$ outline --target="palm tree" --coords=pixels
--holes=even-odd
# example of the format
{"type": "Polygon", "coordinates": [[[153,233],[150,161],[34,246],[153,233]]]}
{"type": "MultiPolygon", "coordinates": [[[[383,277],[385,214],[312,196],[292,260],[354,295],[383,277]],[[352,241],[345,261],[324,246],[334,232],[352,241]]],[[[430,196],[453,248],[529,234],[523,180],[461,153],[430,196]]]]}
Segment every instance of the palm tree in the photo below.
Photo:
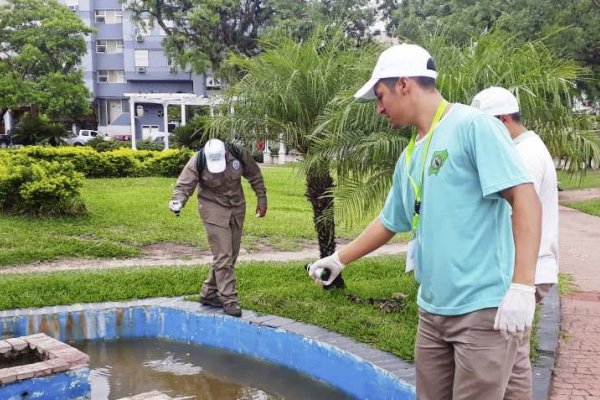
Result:
{"type": "MultiPolygon", "coordinates": [[[[341,29],[332,31],[318,30],[305,41],[298,43],[292,38],[279,36],[273,41],[263,44],[265,51],[254,58],[234,56],[226,63],[225,70],[234,70],[242,77],[226,91],[227,106],[233,105],[235,110],[232,114],[215,118],[211,121],[210,134],[223,137],[234,131],[239,136],[254,137],[261,136],[266,139],[277,140],[282,138],[286,146],[295,149],[306,158],[312,154],[315,142],[320,137],[319,133],[313,135],[329,103],[339,94],[354,86],[362,77],[357,77],[355,72],[364,70],[360,65],[363,60],[370,61],[379,50],[373,47],[360,48],[361,59],[358,50],[344,36],[341,29]]],[[[313,208],[313,220],[318,237],[321,258],[335,252],[335,225],[333,217],[333,198],[327,195],[335,184],[328,165],[331,160],[323,157],[313,157],[302,171],[306,177],[306,196],[313,208]]]]}
{"type": "MultiPolygon", "coordinates": [[[[462,47],[451,44],[440,34],[435,34],[420,43],[432,53],[438,66],[438,87],[447,100],[469,104],[476,93],[489,86],[502,86],[512,90],[519,100],[526,127],[537,131],[545,141],[552,155],[562,161],[564,166],[573,171],[581,170],[593,160],[597,165],[600,161],[600,138],[592,131],[590,118],[574,116],[572,112],[572,96],[576,93],[575,80],[586,76],[586,71],[571,60],[558,58],[540,41],[517,45],[513,38],[501,32],[483,34],[470,44],[462,47]]],[[[347,222],[352,223],[352,217],[372,212],[381,206],[389,189],[395,164],[410,136],[409,130],[395,131],[381,118],[375,115],[373,104],[355,101],[348,92],[339,96],[329,104],[313,134],[314,147],[306,164],[317,167],[321,159],[331,160],[326,166],[337,178],[335,190],[331,193],[337,200],[336,214],[347,222]]],[[[356,73],[364,78],[356,82],[355,89],[367,78],[375,60],[373,56],[370,67],[356,73]]]]}

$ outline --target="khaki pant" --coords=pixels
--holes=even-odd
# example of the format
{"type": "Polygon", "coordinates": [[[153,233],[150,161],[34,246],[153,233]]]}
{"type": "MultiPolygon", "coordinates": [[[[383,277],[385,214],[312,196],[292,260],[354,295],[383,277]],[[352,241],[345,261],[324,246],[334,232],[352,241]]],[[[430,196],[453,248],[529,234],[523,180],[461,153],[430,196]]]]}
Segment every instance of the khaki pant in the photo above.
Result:
{"type": "Polygon", "coordinates": [[[205,280],[200,293],[202,297],[212,297],[218,294],[225,304],[237,301],[236,280],[234,267],[239,253],[243,226],[243,217],[231,215],[229,227],[224,227],[204,222],[205,227],[209,244],[213,257],[213,261],[210,267],[207,279],[205,280]]]}
{"type": "MultiPolygon", "coordinates": [[[[512,373],[508,384],[505,396],[505,400],[528,400],[532,398],[532,368],[530,360],[530,330],[518,349],[516,358],[512,373]]],[[[536,302],[539,303],[548,293],[554,284],[538,284],[536,287],[536,302]]]]}
{"type": "Polygon", "coordinates": [[[420,310],[415,352],[417,399],[422,400],[502,400],[511,374],[519,346],[528,339],[528,335],[512,336],[506,339],[497,331],[493,329],[497,308],[489,308],[458,316],[449,317],[431,314],[420,310]]]}

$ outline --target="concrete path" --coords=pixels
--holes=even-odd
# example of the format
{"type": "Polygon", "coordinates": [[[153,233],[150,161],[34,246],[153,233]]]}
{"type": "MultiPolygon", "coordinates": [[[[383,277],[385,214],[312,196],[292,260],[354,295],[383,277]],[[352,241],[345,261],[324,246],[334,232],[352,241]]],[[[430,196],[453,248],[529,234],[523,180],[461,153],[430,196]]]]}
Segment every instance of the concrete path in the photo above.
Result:
{"type": "MultiPolygon", "coordinates": [[[[550,400],[583,400],[600,399],[600,218],[561,206],[559,235],[560,247],[560,271],[572,275],[578,291],[561,297],[561,330],[550,400]]],[[[600,189],[574,192],[561,192],[560,201],[574,201],[600,197],[600,189]]]]}
{"type": "MultiPolygon", "coordinates": [[[[17,265],[0,269],[0,274],[17,273],[51,272],[75,270],[88,270],[133,267],[176,266],[185,266],[209,264],[212,260],[211,254],[183,258],[168,253],[159,256],[138,258],[118,259],[72,259],[41,263],[17,265]]],[[[294,252],[269,251],[249,252],[242,249],[238,258],[238,262],[264,261],[269,262],[285,262],[290,261],[313,260],[318,258],[319,252],[317,247],[310,247],[294,252]]],[[[406,251],[407,247],[406,243],[392,243],[383,246],[367,256],[397,255],[406,251]]]]}

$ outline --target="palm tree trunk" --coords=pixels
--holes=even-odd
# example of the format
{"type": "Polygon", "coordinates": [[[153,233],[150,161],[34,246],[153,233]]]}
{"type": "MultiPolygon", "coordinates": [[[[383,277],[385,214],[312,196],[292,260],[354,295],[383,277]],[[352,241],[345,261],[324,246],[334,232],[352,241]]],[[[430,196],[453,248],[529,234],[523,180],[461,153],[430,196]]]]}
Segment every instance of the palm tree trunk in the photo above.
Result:
{"type": "Polygon", "coordinates": [[[306,196],[312,205],[313,213],[313,223],[318,236],[319,249],[321,258],[328,256],[334,253],[336,248],[335,237],[335,222],[333,214],[334,202],[332,197],[324,195],[335,185],[329,172],[321,173],[312,173],[308,172],[306,180],[307,189],[306,196]]]}
{"type": "MultiPolygon", "coordinates": [[[[318,237],[318,241],[320,254],[320,258],[328,256],[334,253],[336,249],[335,234],[334,203],[333,198],[325,194],[334,186],[334,182],[329,172],[324,172],[316,173],[313,171],[308,171],[306,181],[307,189],[306,196],[311,203],[313,210],[313,221],[318,237]]],[[[341,274],[329,285],[323,289],[340,288],[346,287],[341,274]]]]}

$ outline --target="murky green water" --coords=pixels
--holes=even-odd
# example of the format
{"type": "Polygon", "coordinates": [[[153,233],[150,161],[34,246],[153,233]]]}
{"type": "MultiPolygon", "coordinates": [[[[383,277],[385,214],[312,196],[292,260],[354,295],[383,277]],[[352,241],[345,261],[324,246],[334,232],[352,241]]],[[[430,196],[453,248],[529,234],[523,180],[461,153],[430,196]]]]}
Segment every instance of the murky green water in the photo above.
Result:
{"type": "Polygon", "coordinates": [[[255,359],[216,349],[170,341],[153,339],[139,339],[141,340],[92,341],[70,344],[90,355],[90,372],[92,388],[92,400],[116,399],[154,390],[158,390],[178,400],[198,399],[207,400],[304,400],[311,399],[348,400],[352,398],[321,383],[291,370],[255,359]]]}

